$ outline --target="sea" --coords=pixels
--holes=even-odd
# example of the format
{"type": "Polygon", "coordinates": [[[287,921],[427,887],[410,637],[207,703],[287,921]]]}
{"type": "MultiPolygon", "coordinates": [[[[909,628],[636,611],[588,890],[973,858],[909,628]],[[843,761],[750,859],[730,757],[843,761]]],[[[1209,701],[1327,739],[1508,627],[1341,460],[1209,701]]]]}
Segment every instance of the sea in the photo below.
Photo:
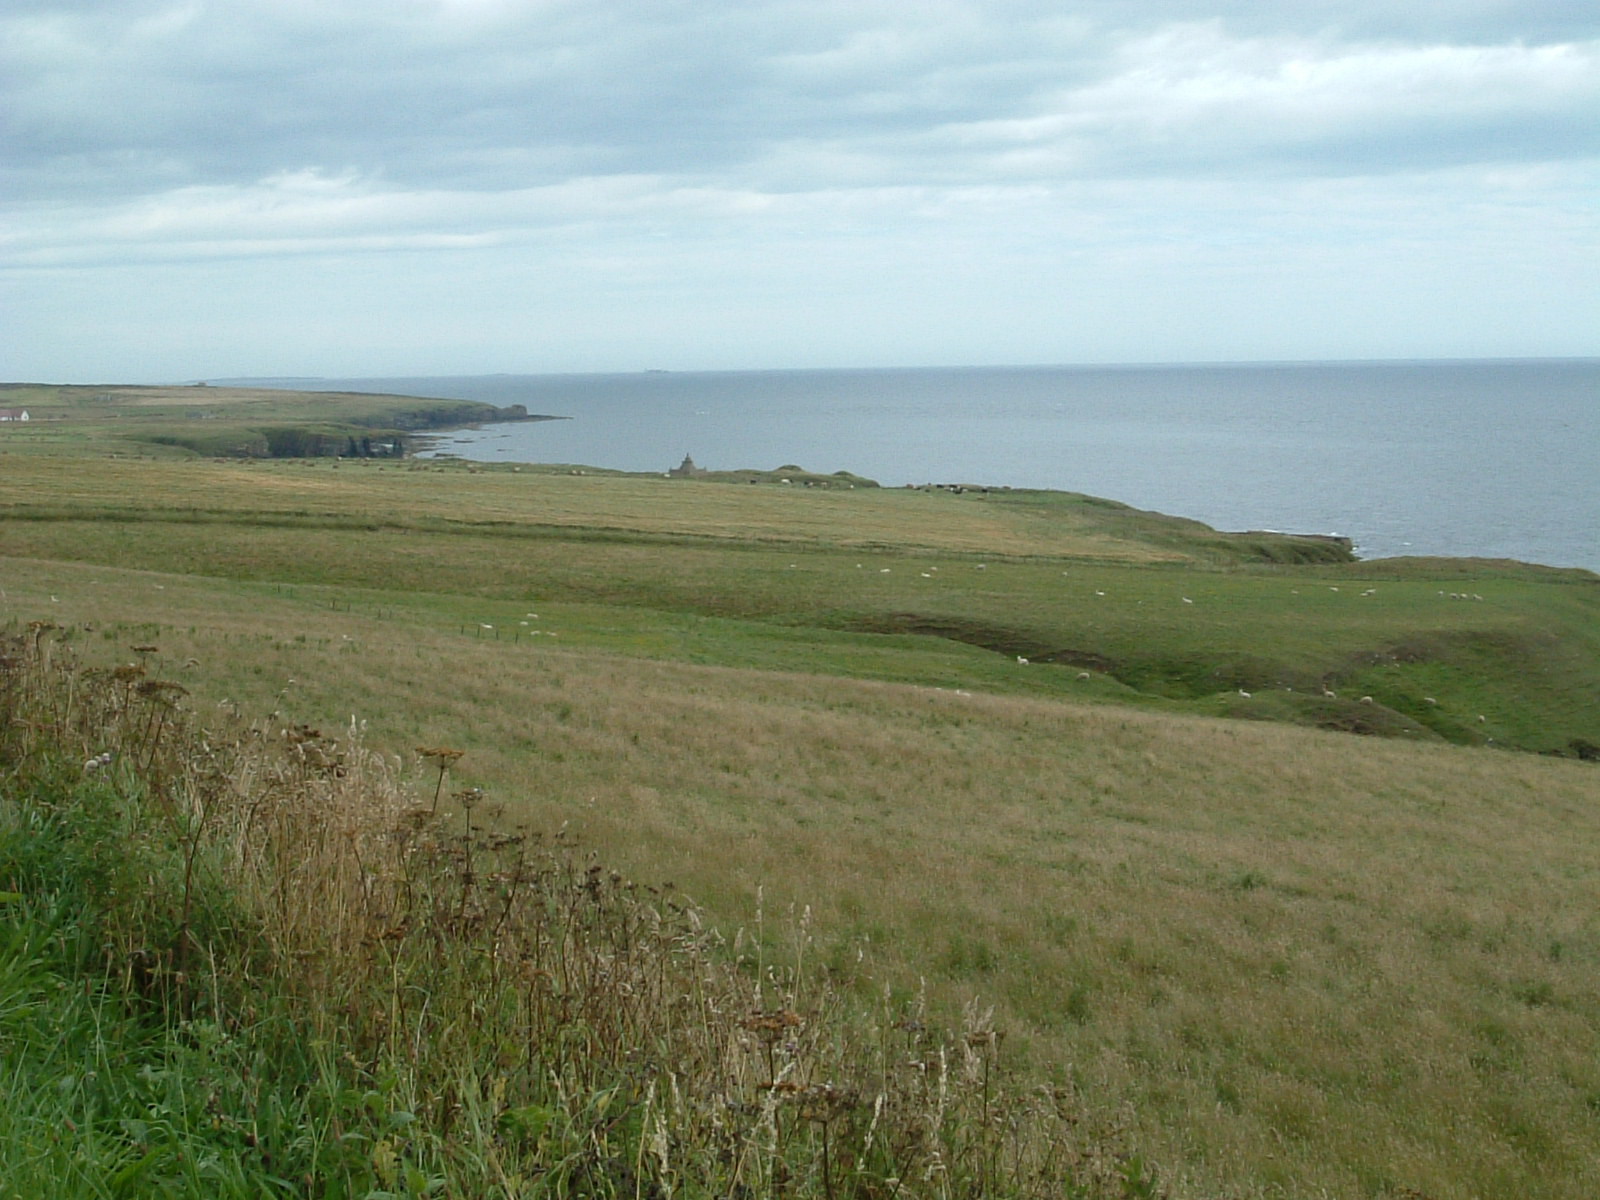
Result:
{"type": "Polygon", "coordinates": [[[1428,555],[1506,558],[1600,571],[1600,358],[889,369],[686,371],[272,381],[286,386],[424,395],[514,404],[561,420],[485,425],[436,437],[429,452],[483,461],[578,464],[631,471],[666,471],[688,456],[708,470],[797,466],[820,474],[846,470],[889,486],[953,483],[1078,491],[1197,520],[1224,530],[1267,529],[1348,536],[1363,558],[1428,555]]]}

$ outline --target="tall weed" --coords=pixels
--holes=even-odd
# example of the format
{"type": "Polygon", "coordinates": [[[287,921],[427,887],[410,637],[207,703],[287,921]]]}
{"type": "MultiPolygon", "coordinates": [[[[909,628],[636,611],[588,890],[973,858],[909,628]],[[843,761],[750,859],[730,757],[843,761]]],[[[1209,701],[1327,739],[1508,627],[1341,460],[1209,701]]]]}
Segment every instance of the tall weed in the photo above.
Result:
{"type": "MultiPolygon", "coordinates": [[[[1019,1088],[1003,1058],[1004,1034],[977,1005],[949,1032],[937,1030],[915,998],[864,1003],[836,989],[804,959],[811,934],[804,914],[780,935],[726,938],[674,889],[632,882],[557,831],[485,828],[483,792],[463,788],[440,813],[405,767],[366,749],[359,724],[334,735],[269,714],[255,719],[193,712],[181,688],[134,663],[101,669],[79,665],[60,629],[39,622],[0,644],[0,743],[7,852],[0,884],[18,951],[0,978],[0,1012],[30,1013],[39,990],[36,945],[47,898],[82,915],[75,954],[49,968],[145,1039],[140,1068],[70,1123],[84,1194],[136,1194],[154,1180],[178,1194],[861,1197],[1122,1196],[1159,1194],[1140,1160],[1118,1152],[1119,1135],[1067,1089],[1019,1088]]],[[[41,1061],[8,1079],[8,1111],[42,1113],[40,1098],[71,1093],[85,1075],[63,1062],[41,1061]]]]}

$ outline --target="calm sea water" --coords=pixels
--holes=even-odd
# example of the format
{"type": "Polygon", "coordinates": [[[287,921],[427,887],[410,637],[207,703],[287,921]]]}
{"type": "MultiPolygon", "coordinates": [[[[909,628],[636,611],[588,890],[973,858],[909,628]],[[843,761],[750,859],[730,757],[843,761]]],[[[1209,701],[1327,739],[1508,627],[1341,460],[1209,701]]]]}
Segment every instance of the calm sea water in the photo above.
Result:
{"type": "Polygon", "coordinates": [[[1353,538],[1364,558],[1409,554],[1493,556],[1600,570],[1600,359],[1162,366],[768,371],[317,380],[303,386],[444,396],[513,404],[569,420],[484,427],[439,439],[438,450],[477,460],[575,463],[630,470],[666,470],[688,455],[712,470],[794,464],[819,472],[849,470],[887,484],[957,482],[1076,490],[1203,521],[1219,528],[1335,533],[1353,538]]]}

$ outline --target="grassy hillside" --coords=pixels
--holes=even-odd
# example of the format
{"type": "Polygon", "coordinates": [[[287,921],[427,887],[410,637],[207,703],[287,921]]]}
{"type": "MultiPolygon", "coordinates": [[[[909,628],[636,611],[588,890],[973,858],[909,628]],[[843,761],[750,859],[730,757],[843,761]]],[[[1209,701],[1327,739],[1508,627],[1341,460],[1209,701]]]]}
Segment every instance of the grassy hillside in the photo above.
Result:
{"type": "Polygon", "coordinates": [[[1600,590],[1593,576],[1506,563],[1292,561],[1327,551],[1300,539],[1240,538],[1079,496],[815,488],[442,467],[117,461],[6,454],[0,474],[0,618],[57,620],[87,658],[142,663],[188,688],[195,709],[342,727],[353,718],[427,790],[437,781],[415,746],[460,748],[445,789],[484,788],[478,820],[572,833],[638,878],[677,883],[729,934],[759,940],[775,914],[807,912],[805,960],[857,996],[925,994],[946,1015],[992,1004],[1010,1062],[1054,1080],[1126,1126],[1176,1196],[1581,1197],[1600,1191],[1593,1145],[1600,1104],[1600,777],[1577,754],[1600,741],[1600,590]]]}
{"type": "Polygon", "coordinates": [[[479,792],[453,793],[462,821],[422,798],[352,729],[342,734],[187,709],[182,686],[137,664],[98,669],[74,654],[74,632],[40,621],[0,637],[0,886],[0,1180],[13,1196],[226,1198],[455,1196],[505,1200],[681,1195],[860,1200],[882,1197],[1126,1200],[1158,1194],[1147,1165],[1066,1087],[1045,1088],[1007,1068],[1002,1036],[978,1008],[941,1030],[919,996],[848,998],[804,961],[808,921],[773,919],[729,943],[676,888],[635,883],[567,836],[483,826],[479,792]]]}
{"type": "Polygon", "coordinates": [[[52,454],[94,452],[186,457],[193,455],[239,458],[352,457],[402,457],[409,445],[412,431],[526,417],[521,408],[503,409],[477,402],[360,393],[294,392],[262,388],[212,387],[207,385],[169,386],[0,384],[0,406],[29,409],[30,422],[7,429],[4,447],[11,452],[52,454]]]}
{"type": "Polygon", "coordinates": [[[94,460],[93,469],[66,469],[52,456],[8,455],[0,489],[7,553],[325,589],[324,600],[379,608],[428,602],[441,625],[529,638],[555,614],[566,642],[699,662],[769,666],[1025,694],[1098,699],[1358,732],[1581,755],[1600,750],[1600,581],[1590,574],[1484,561],[1391,560],[1361,564],[1324,539],[1220,534],[1200,524],[1073,494],[803,488],[416,464],[94,460]]]}

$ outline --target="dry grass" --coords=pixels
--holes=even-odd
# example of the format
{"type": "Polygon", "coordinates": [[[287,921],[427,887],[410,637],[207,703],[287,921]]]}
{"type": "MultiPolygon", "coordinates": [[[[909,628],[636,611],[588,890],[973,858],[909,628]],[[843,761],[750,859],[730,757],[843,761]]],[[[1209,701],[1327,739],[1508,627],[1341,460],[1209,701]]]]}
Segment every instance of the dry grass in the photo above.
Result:
{"type": "MultiPolygon", "coordinates": [[[[740,1195],[755,1198],[1156,1196],[1141,1162],[1118,1153],[1066,1088],[1010,1089],[999,1034],[983,1010],[970,1007],[953,1040],[938,1035],[916,1002],[851,1004],[809,965],[810,919],[784,924],[787,952],[767,944],[765,921],[729,941],[670,887],[638,886],[555,836],[518,824],[487,828],[481,789],[454,791],[455,820],[441,821],[352,728],[342,737],[271,715],[247,722],[197,715],[182,700],[187,690],[139,665],[80,667],[68,629],[38,621],[0,639],[0,739],[4,816],[35,823],[60,801],[32,798],[29,783],[81,761],[85,786],[125,811],[127,842],[171,842],[173,883],[164,888],[152,857],[145,886],[106,891],[116,911],[101,951],[130,994],[160,999],[176,1040],[249,1041],[281,1005],[317,1079],[273,1078],[290,1106],[335,1076],[333,1128],[305,1131],[333,1147],[302,1180],[305,1193],[513,1196],[740,1195]],[[167,925],[151,920],[168,901],[179,912],[167,925]],[[233,914],[224,928],[199,918],[222,910],[233,914]]],[[[291,1147],[257,1138],[260,1097],[235,1112],[219,1083],[197,1119],[239,1135],[239,1154],[269,1172],[291,1147]]],[[[94,1112],[104,1141],[141,1137],[132,1114],[94,1112]]]]}
{"type": "Polygon", "coordinates": [[[426,592],[443,618],[500,627],[552,602],[589,609],[576,621],[590,644],[656,657],[801,669],[1039,695],[1099,694],[1126,702],[1378,733],[1581,755],[1600,752],[1600,591],[1591,575],[1498,564],[1241,564],[1241,556],[1294,556],[1307,548],[1287,538],[1264,548],[1188,523],[1083,498],[1037,492],[981,496],[863,489],[844,491],[384,465],[172,463],[79,459],[66,471],[25,459],[0,474],[0,521],[8,554],[323,588],[364,589],[368,606],[417,608],[426,592]],[[1018,672],[1019,658],[1048,668],[1018,672]]]}
{"type": "Polygon", "coordinates": [[[1041,695],[1091,694],[1158,707],[1180,702],[1197,711],[1569,753],[1600,742],[1600,591],[1591,580],[1485,572],[1462,580],[1397,577],[1394,565],[1221,571],[1043,559],[1010,560],[897,550],[850,550],[731,539],[664,540],[643,514],[640,532],[614,535],[540,532],[528,526],[394,527],[356,515],[249,516],[210,519],[169,500],[163,516],[9,520],[3,524],[4,547],[11,555],[258,581],[373,610],[432,608],[441,626],[487,623],[516,636],[528,611],[562,610],[562,637],[648,656],[819,671],[1041,695]],[[1484,602],[1451,600],[1443,585],[1485,592],[1484,602]],[[1325,704],[1321,692],[1331,685],[1343,696],[1325,704]],[[1018,655],[1045,669],[1019,670],[1018,655]]]}
{"type": "MultiPolygon", "coordinates": [[[[0,477],[0,527],[0,621],[55,618],[85,655],[182,680],[202,713],[263,728],[368,726],[366,746],[385,755],[329,780],[300,761],[288,824],[320,834],[274,857],[282,950],[333,934],[313,917],[373,901],[392,913],[397,876],[368,868],[393,847],[341,800],[395,818],[398,777],[502,834],[565,828],[627,877],[678,885],[746,955],[801,952],[841,1004],[925,1003],[953,1024],[992,1005],[1007,1057],[1129,1123],[1177,1195],[1584,1198],[1600,1193],[1594,1138],[1600,1103],[1600,780],[1591,764],[1482,750],[1379,742],[1266,725],[1078,704],[1060,698],[1077,672],[1015,664],[1028,646],[944,643],[943,657],[884,638],[883,650],[798,628],[729,631],[706,613],[803,623],[836,606],[849,628],[916,622],[1093,651],[1126,664],[1154,644],[1194,675],[1150,684],[1191,686],[1214,711],[1253,715],[1333,670],[1455,733],[1560,748],[1594,724],[1593,581],[1485,566],[1482,603],[1450,600],[1464,564],[1367,564],[1302,572],[1178,570],[1053,557],[1158,558],[1176,551],[1124,512],[1112,527],[1077,524],[1071,510],[903,492],[842,492],[371,466],[100,462],[71,472],[8,455],[0,477]],[[900,655],[944,689],[839,679],[900,655]],[[417,746],[463,749],[447,776],[416,760],[417,746]],[[494,641],[535,608],[548,637],[494,641]],[[782,665],[786,672],[690,665],[696,658],[782,665]]],[[[458,823],[428,845],[447,884],[427,900],[442,921],[464,894],[458,823]]],[[[358,958],[371,930],[360,916],[308,962],[358,958]]],[[[236,861],[262,869],[271,821],[235,838],[236,861]]],[[[410,1010],[361,1034],[397,1052],[394,1029],[436,1019],[410,1010]]],[[[778,1082],[754,1028],[743,1079],[778,1082]]],[[[583,892],[587,876],[539,858],[550,878],[583,892]]],[[[1126,683],[1097,677],[1085,686],[1104,701],[1130,693],[1126,683]]],[[[661,1088],[636,1094],[649,1114],[665,1103],[661,1088]]],[[[769,1015],[795,1003],[775,993],[759,1001],[769,1015]]],[[[483,962],[451,965],[476,986],[483,962]]],[[[320,736],[293,744],[348,755],[320,736]]]]}
{"type": "MultiPolygon", "coordinates": [[[[256,597],[247,613],[203,582],[164,578],[160,654],[214,702],[219,687],[247,716],[279,708],[319,722],[367,718],[375,741],[407,756],[414,745],[462,747],[449,787],[484,787],[498,827],[567,828],[630,876],[674,883],[701,902],[731,938],[756,930],[757,913],[812,912],[810,957],[859,998],[887,982],[902,1000],[920,990],[947,1016],[975,1001],[993,1005],[1010,1054],[1073,1085],[1105,1112],[1127,1111],[1180,1194],[1392,1196],[1409,1187],[1436,1200],[1481,1195],[1578,1198],[1600,1191],[1591,1145],[1600,1078],[1593,1055],[1600,997],[1600,784],[1591,765],[1485,751],[1391,744],[1264,726],[822,678],[635,661],[544,646],[512,655],[500,644],[332,612],[308,621],[304,605],[256,597]]],[[[77,577],[67,615],[95,621],[128,608],[128,580],[89,585],[90,568],[51,568],[77,577]]],[[[110,640],[117,653],[148,632],[129,625],[110,640]]]]}
{"type": "Polygon", "coordinates": [[[828,938],[824,956],[847,971],[857,943],[903,981],[925,972],[946,1007],[988,994],[1038,1061],[1066,1062],[1088,1094],[1130,1103],[1168,1162],[1200,1157],[1199,1177],[1355,1195],[1406,1185],[1440,1196],[1469,1195],[1498,1179],[1520,1195],[1583,1195],[1598,1183],[1588,1141],[1600,1080],[1591,1053],[1597,1023],[1600,794],[1592,768],[1478,752],[1372,747],[1336,737],[889,688],[556,660],[488,682],[463,654],[478,713],[517,712],[480,748],[478,770],[507,783],[513,811],[565,813],[584,834],[682,882],[721,913],[748,913],[760,888],[770,903],[811,903],[828,938]],[[520,781],[512,745],[528,754],[520,781]]]}
{"type": "Polygon", "coordinates": [[[0,480],[0,508],[128,516],[139,511],[337,518],[341,523],[421,528],[495,526],[502,528],[646,531],[660,535],[855,546],[912,546],[997,556],[1070,555],[1139,562],[1184,560],[1184,554],[1118,530],[1116,515],[1091,506],[1046,514],[939,493],[890,489],[828,490],[698,483],[664,479],[573,476],[364,462],[154,462],[105,459],[66,475],[49,459],[13,456],[0,480]]]}

